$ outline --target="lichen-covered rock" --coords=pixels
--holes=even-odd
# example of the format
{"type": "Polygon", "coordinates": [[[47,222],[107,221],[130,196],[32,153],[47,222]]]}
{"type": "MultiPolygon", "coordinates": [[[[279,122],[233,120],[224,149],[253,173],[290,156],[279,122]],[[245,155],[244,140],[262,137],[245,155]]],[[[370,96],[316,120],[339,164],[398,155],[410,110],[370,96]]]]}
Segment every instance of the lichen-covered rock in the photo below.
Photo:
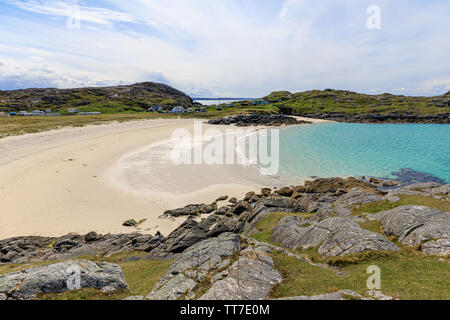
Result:
{"type": "Polygon", "coordinates": [[[369,192],[357,189],[354,189],[339,197],[335,203],[334,202],[333,210],[338,216],[343,217],[351,217],[351,211],[352,207],[359,205],[364,204],[381,201],[384,199],[380,196],[371,192],[369,192]]]}
{"type": "MultiPolygon", "coordinates": [[[[206,204],[193,204],[185,206],[186,207],[165,211],[164,213],[160,218],[176,217],[187,216],[197,216],[203,214],[209,214],[217,210],[217,202],[214,202],[208,205],[206,204]]],[[[228,198],[224,199],[225,200],[228,198]]]]}
{"type": "Polygon", "coordinates": [[[44,261],[66,260],[89,255],[94,256],[101,254],[108,256],[114,253],[126,250],[133,250],[149,252],[150,251],[164,241],[164,237],[159,233],[155,236],[138,234],[139,233],[111,235],[101,235],[91,232],[84,236],[73,234],[69,234],[58,238],[38,237],[29,237],[11,238],[0,241],[0,263],[24,263],[44,261]]]}
{"type": "Polygon", "coordinates": [[[388,236],[394,236],[398,237],[400,242],[411,247],[415,247],[422,244],[422,252],[426,254],[432,254],[445,255],[450,254],[450,213],[422,206],[402,206],[394,209],[377,214],[375,218],[380,220],[385,234],[388,236]]]}
{"type": "Polygon", "coordinates": [[[184,296],[188,297],[195,287],[204,280],[206,275],[226,267],[228,258],[241,249],[241,239],[239,235],[230,233],[224,233],[218,237],[205,240],[193,245],[182,253],[177,258],[172,264],[167,272],[155,286],[147,298],[151,300],[175,300],[184,296]]]}
{"type": "Polygon", "coordinates": [[[433,197],[441,200],[450,201],[450,185],[442,185],[438,183],[434,182],[427,182],[423,183],[419,183],[413,184],[390,190],[386,198],[389,200],[394,202],[399,200],[398,195],[417,195],[427,197],[433,197]]]}
{"type": "Polygon", "coordinates": [[[319,222],[309,221],[297,216],[283,218],[276,226],[270,240],[285,247],[293,249],[301,248],[305,249],[318,247],[318,253],[323,256],[339,256],[371,250],[398,251],[397,246],[386,239],[380,234],[363,229],[356,223],[347,218],[337,217],[332,217],[319,222]]]}
{"type": "Polygon", "coordinates": [[[335,193],[339,190],[349,191],[355,188],[369,192],[379,194],[379,192],[375,186],[366,182],[352,178],[345,179],[337,177],[339,178],[329,178],[319,179],[312,181],[306,181],[304,186],[307,193],[335,193]]]}
{"type": "Polygon", "coordinates": [[[327,300],[331,300],[329,301],[338,300],[346,300],[353,299],[360,300],[364,298],[361,295],[356,292],[349,290],[341,290],[341,291],[330,293],[312,296],[302,296],[283,298],[277,300],[320,300],[318,301],[327,300]]]}
{"type": "Polygon", "coordinates": [[[281,282],[282,278],[278,271],[274,269],[272,258],[265,253],[270,249],[266,247],[264,248],[248,248],[242,251],[238,260],[234,262],[232,266],[227,269],[225,274],[222,274],[220,278],[214,282],[209,290],[199,300],[256,300],[267,299],[272,288],[281,282]]]}
{"type": "Polygon", "coordinates": [[[8,299],[19,300],[29,300],[34,298],[41,293],[60,293],[74,288],[67,284],[79,274],[80,283],[79,281],[80,288],[92,288],[101,290],[105,288],[109,290],[114,290],[129,289],[121,269],[118,265],[104,262],[97,263],[86,260],[81,261],[70,261],[27,269],[17,272],[0,276],[0,290],[8,299]]]}

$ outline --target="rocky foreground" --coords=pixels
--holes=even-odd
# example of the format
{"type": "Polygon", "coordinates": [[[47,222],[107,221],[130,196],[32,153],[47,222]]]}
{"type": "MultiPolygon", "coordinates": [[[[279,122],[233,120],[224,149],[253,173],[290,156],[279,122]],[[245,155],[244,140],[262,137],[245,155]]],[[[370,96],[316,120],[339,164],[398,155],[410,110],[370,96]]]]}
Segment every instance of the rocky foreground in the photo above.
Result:
{"type": "MultiPolygon", "coordinates": [[[[146,260],[169,260],[173,261],[166,273],[146,296],[130,297],[129,299],[171,300],[176,299],[207,299],[245,300],[268,299],[272,290],[283,281],[283,276],[275,266],[271,254],[278,252],[318,268],[329,268],[325,263],[315,263],[301,255],[294,253],[300,250],[314,249],[322,258],[341,257],[368,252],[398,252],[399,243],[415,250],[420,254],[446,257],[450,256],[450,213],[422,206],[407,205],[373,214],[354,215],[352,209],[361,205],[382,201],[395,202],[399,200],[399,195],[419,195],[450,202],[450,186],[436,183],[424,183],[393,188],[398,182],[374,179],[364,181],[353,178],[346,179],[335,178],[308,181],[303,185],[281,188],[276,190],[262,189],[260,193],[250,192],[241,200],[220,197],[210,205],[193,205],[165,212],[163,217],[186,216],[187,220],[167,237],[160,234],[154,236],[141,234],[99,235],[93,232],[83,236],[72,234],[57,238],[37,237],[19,237],[0,241],[0,264],[27,264],[35,262],[67,261],[24,270],[0,276],[0,299],[32,299],[43,293],[63,292],[67,290],[67,269],[75,264],[82,268],[81,287],[111,292],[129,288],[120,267],[115,264],[73,260],[78,257],[101,255],[107,257],[119,252],[140,252],[145,254],[128,256],[127,261],[146,260]],[[304,213],[281,218],[270,234],[270,243],[258,241],[251,236],[258,232],[257,226],[269,213],[304,213]],[[381,226],[381,233],[363,228],[361,224],[377,220],[381,226]]],[[[352,291],[341,291],[333,293],[310,297],[302,296],[286,298],[300,300],[363,298],[382,299],[386,298],[381,292],[368,292],[366,297],[352,291]]]]}

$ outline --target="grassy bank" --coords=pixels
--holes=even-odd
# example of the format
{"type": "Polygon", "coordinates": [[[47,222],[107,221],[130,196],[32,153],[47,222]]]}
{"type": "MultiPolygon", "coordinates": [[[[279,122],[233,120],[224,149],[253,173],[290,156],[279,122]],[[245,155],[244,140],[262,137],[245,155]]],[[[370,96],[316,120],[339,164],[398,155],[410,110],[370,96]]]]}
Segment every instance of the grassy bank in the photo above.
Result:
{"type": "MultiPolygon", "coordinates": [[[[366,283],[368,277],[367,268],[372,265],[376,265],[381,268],[382,292],[392,296],[397,299],[449,299],[450,276],[449,259],[440,257],[426,256],[414,248],[407,247],[394,239],[390,239],[399,247],[399,252],[373,252],[369,251],[342,257],[324,258],[317,254],[317,249],[299,250],[291,251],[312,261],[328,265],[329,269],[322,269],[279,252],[271,253],[276,268],[283,277],[283,282],[273,290],[272,297],[277,298],[304,295],[315,295],[347,289],[353,290],[363,295],[368,291],[366,283]]],[[[401,195],[401,200],[395,203],[379,202],[365,205],[354,209],[353,213],[358,215],[369,212],[374,213],[407,204],[426,205],[450,212],[450,208],[448,202],[428,197],[410,196],[401,195]]],[[[269,213],[257,224],[256,229],[258,233],[253,236],[255,239],[273,244],[270,240],[273,227],[284,217],[295,215],[308,216],[307,214],[278,213],[269,213]]],[[[376,221],[368,221],[360,224],[362,228],[381,233],[380,223],[376,221]]]]}

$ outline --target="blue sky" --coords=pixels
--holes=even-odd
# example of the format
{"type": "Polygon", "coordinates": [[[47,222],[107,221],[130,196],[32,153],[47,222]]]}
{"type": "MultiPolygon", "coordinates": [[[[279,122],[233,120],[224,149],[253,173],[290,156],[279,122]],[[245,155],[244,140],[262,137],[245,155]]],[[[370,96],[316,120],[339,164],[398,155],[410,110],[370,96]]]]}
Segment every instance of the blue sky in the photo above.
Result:
{"type": "Polygon", "coordinates": [[[214,0],[1,0],[0,5],[0,90],[34,87],[57,87],[61,88],[123,84],[145,81],[154,81],[167,83],[193,96],[226,96],[259,97],[276,90],[298,91],[329,88],[346,89],[369,93],[387,92],[409,95],[436,95],[450,91],[450,1],[444,0],[214,0]],[[367,29],[367,7],[377,5],[381,11],[381,29],[367,29]]]}

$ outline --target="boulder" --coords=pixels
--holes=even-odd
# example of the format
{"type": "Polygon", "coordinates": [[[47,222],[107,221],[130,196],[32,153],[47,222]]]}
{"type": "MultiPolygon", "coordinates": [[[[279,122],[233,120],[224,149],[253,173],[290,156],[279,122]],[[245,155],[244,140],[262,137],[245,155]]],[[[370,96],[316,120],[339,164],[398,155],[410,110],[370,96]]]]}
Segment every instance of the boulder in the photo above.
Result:
{"type": "Polygon", "coordinates": [[[339,197],[333,206],[333,210],[337,216],[344,217],[351,217],[351,208],[360,205],[375,202],[382,201],[383,199],[382,197],[376,194],[362,190],[358,189],[354,189],[339,197]]]}
{"type": "Polygon", "coordinates": [[[203,214],[208,214],[213,212],[218,209],[217,208],[217,204],[218,203],[214,202],[213,203],[209,205],[205,204],[192,204],[185,206],[185,207],[172,210],[168,210],[164,212],[164,213],[160,218],[176,217],[187,216],[197,216],[203,214]]]}
{"type": "Polygon", "coordinates": [[[356,223],[347,218],[337,217],[328,218],[320,222],[315,222],[304,219],[298,216],[283,218],[275,227],[270,240],[290,249],[295,249],[300,248],[305,249],[318,247],[318,253],[324,257],[335,256],[341,256],[371,250],[398,251],[397,246],[386,239],[380,234],[363,229],[356,223]]]}
{"type": "Polygon", "coordinates": [[[290,197],[292,196],[294,192],[291,188],[287,187],[283,187],[279,189],[275,192],[281,196],[290,197]]]}
{"type": "Polygon", "coordinates": [[[146,298],[152,300],[176,300],[184,297],[190,293],[195,295],[194,291],[195,287],[203,281],[207,275],[226,267],[234,253],[241,249],[241,239],[239,235],[230,233],[224,233],[218,237],[205,240],[193,245],[176,258],[165,275],[160,280],[146,298]]]}
{"type": "Polygon", "coordinates": [[[353,178],[344,179],[342,178],[325,178],[323,179],[319,179],[312,181],[305,181],[305,191],[308,193],[336,193],[339,189],[349,191],[355,188],[376,194],[380,194],[375,185],[353,178]]]}
{"type": "Polygon", "coordinates": [[[97,263],[86,260],[80,261],[70,261],[38,267],[27,269],[17,272],[0,276],[0,290],[8,299],[17,300],[28,300],[36,298],[39,293],[61,293],[74,288],[69,286],[73,283],[76,289],[77,281],[72,281],[79,273],[80,279],[80,288],[92,288],[100,290],[107,288],[108,291],[115,290],[129,289],[121,269],[118,265],[110,263],[97,263]]]}
{"type": "Polygon", "coordinates": [[[261,251],[257,248],[249,248],[241,251],[239,259],[232,264],[233,265],[213,279],[212,287],[198,300],[262,300],[267,299],[273,287],[281,283],[282,278],[278,271],[274,269],[273,260],[265,251],[261,251]]]}
{"type": "Polygon", "coordinates": [[[450,248],[449,244],[450,234],[450,213],[422,206],[401,206],[388,211],[380,212],[374,217],[381,222],[384,232],[388,236],[394,236],[398,237],[400,242],[411,247],[416,247],[421,245],[421,249],[424,254],[446,255],[450,254],[450,248]]]}

